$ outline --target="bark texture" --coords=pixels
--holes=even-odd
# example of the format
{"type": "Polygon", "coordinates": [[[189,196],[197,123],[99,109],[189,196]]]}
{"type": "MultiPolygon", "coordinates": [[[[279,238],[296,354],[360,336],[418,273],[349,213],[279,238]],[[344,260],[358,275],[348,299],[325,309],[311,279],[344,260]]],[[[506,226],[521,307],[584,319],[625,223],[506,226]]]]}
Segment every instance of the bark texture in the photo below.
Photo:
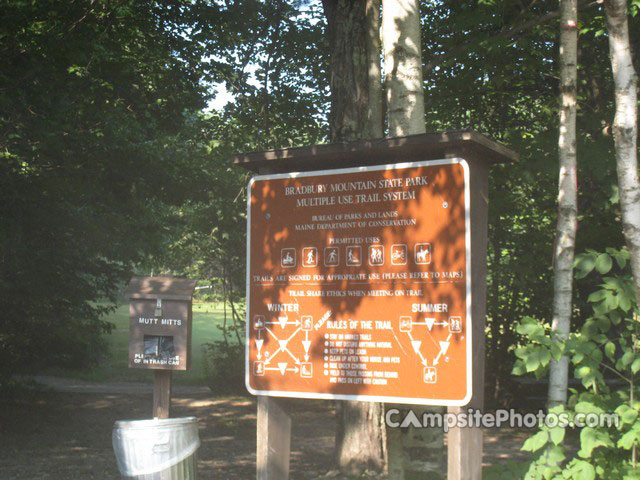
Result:
{"type": "MultiPolygon", "coordinates": [[[[577,170],[576,147],[576,101],[577,79],[577,43],[578,39],[577,20],[577,0],[561,0],[560,39],[559,61],[560,65],[560,108],[558,149],[559,155],[558,211],[553,262],[554,270],[554,291],[552,329],[561,339],[566,339],[570,333],[572,311],[573,266],[577,225],[577,170]]],[[[568,384],[568,357],[564,356],[559,361],[551,361],[549,376],[548,405],[566,404],[568,384]]]]}
{"type": "MultiPolygon", "coordinates": [[[[388,127],[390,137],[425,133],[420,16],[418,0],[382,0],[382,39],[384,55],[384,71],[388,127]]],[[[444,448],[444,432],[439,429],[409,429],[387,429],[388,470],[390,480],[404,480],[408,465],[421,465],[420,472],[436,472],[443,476],[446,464],[446,452],[444,448]]],[[[423,407],[413,407],[414,411],[419,415],[423,407]]],[[[437,408],[428,410],[445,411],[437,408]]]]}
{"type": "Polygon", "coordinates": [[[382,121],[379,22],[380,0],[323,0],[324,11],[328,21],[328,36],[331,54],[330,63],[330,74],[331,106],[329,117],[331,143],[350,141],[360,139],[379,138],[383,136],[382,121]]]}
{"type": "MultiPolygon", "coordinates": [[[[330,68],[331,107],[329,119],[331,143],[361,139],[379,138],[383,136],[382,119],[379,24],[380,0],[322,0],[328,23],[328,33],[331,53],[330,68]]],[[[341,472],[346,475],[360,475],[366,471],[380,473],[386,468],[386,441],[384,423],[384,405],[379,403],[342,401],[337,404],[336,461],[341,472]]]]}
{"type": "Polygon", "coordinates": [[[424,104],[420,20],[418,0],[383,0],[382,33],[383,42],[386,96],[388,118],[389,136],[398,136],[425,133],[424,104]]]}
{"type": "Polygon", "coordinates": [[[616,110],[613,127],[617,172],[624,234],[626,242],[631,254],[631,267],[636,289],[636,298],[640,300],[640,186],[638,176],[637,153],[637,74],[633,65],[628,23],[627,0],[605,0],[604,2],[610,50],[610,54],[615,90],[615,98],[616,110]]]}

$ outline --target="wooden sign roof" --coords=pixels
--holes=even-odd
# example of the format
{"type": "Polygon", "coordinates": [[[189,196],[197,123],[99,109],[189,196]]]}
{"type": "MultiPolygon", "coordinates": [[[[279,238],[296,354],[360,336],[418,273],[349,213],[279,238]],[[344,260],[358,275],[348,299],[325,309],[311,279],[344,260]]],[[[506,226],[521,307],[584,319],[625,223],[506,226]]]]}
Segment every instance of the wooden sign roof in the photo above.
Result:
{"type": "Polygon", "coordinates": [[[153,299],[158,298],[170,300],[191,300],[195,287],[196,281],[194,280],[169,276],[155,276],[151,277],[135,276],[134,275],[125,291],[126,298],[140,298],[153,299]]]}
{"type": "Polygon", "coordinates": [[[403,162],[431,160],[454,156],[465,158],[470,156],[482,159],[490,163],[505,163],[518,161],[517,153],[479,133],[471,131],[456,131],[458,132],[432,133],[390,138],[367,140],[346,143],[318,145],[305,147],[288,148],[237,154],[231,158],[234,164],[258,173],[267,170],[272,173],[349,167],[354,165],[354,160],[361,166],[403,162]]]}

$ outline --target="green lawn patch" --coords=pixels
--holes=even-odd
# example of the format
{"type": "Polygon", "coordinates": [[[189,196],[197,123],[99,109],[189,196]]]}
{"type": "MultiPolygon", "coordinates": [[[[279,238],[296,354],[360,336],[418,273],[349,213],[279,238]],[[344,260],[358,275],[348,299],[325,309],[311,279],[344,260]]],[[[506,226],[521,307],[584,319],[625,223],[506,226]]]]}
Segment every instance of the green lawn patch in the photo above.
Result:
{"type": "MultiPolygon", "coordinates": [[[[61,376],[96,382],[138,382],[153,383],[153,372],[148,370],[128,368],[129,310],[128,304],[119,305],[116,310],[105,318],[116,326],[111,333],[105,336],[109,348],[107,357],[97,366],[92,368],[68,369],[53,368],[41,373],[49,375],[61,376]]],[[[193,304],[193,324],[191,369],[187,371],[176,371],[173,376],[174,382],[181,384],[203,385],[207,383],[206,379],[209,368],[204,353],[204,344],[223,339],[219,327],[223,322],[223,315],[222,304],[206,303],[193,304]]]]}

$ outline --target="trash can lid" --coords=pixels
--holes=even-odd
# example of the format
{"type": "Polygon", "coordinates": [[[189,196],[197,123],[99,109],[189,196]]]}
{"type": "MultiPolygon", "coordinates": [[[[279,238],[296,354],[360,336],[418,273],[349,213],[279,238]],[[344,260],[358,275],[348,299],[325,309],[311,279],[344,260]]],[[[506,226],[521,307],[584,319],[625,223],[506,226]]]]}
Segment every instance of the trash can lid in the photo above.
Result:
{"type": "Polygon", "coordinates": [[[141,420],[119,420],[114,423],[114,429],[146,429],[156,427],[167,427],[192,424],[197,424],[197,418],[193,416],[185,417],[162,419],[157,418],[141,420]]]}

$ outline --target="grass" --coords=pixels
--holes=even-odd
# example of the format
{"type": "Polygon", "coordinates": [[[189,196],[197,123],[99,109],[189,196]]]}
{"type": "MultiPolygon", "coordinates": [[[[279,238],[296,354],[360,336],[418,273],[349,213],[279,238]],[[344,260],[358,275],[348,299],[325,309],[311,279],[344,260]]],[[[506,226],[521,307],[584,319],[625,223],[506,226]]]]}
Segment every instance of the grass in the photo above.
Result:
{"type": "MultiPolygon", "coordinates": [[[[97,382],[136,382],[153,383],[153,374],[151,370],[128,368],[129,314],[129,304],[122,304],[105,319],[115,325],[113,331],[105,337],[108,343],[109,353],[100,365],[90,368],[72,370],[56,368],[48,369],[44,374],[97,382]]],[[[222,339],[222,333],[218,327],[223,321],[222,304],[206,303],[198,303],[193,305],[193,318],[191,368],[186,371],[175,371],[173,375],[174,382],[179,384],[200,385],[206,385],[208,368],[205,356],[204,345],[222,339]]]]}

